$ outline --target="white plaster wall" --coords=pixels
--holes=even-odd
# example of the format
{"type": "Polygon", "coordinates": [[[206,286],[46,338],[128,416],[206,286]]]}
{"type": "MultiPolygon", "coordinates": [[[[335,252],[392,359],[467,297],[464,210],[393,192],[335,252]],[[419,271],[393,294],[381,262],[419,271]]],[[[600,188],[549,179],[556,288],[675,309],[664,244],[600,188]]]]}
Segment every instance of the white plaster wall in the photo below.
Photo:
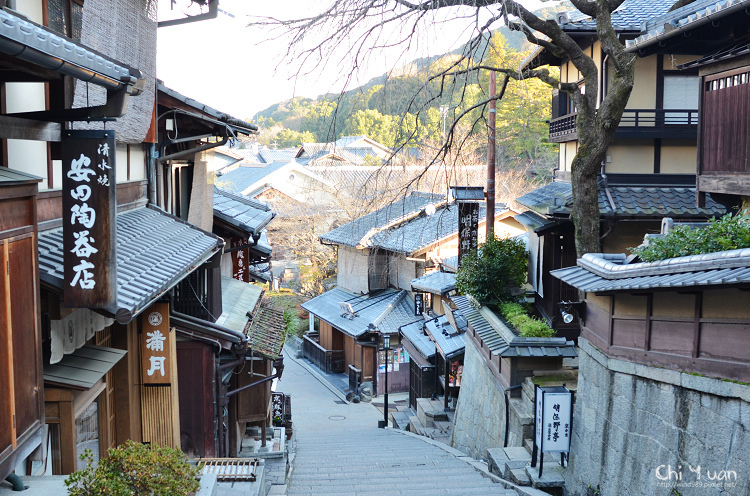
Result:
{"type": "Polygon", "coordinates": [[[339,246],[337,258],[337,285],[343,288],[356,293],[366,293],[368,290],[368,258],[369,254],[367,250],[357,250],[349,247],[339,246]]]}

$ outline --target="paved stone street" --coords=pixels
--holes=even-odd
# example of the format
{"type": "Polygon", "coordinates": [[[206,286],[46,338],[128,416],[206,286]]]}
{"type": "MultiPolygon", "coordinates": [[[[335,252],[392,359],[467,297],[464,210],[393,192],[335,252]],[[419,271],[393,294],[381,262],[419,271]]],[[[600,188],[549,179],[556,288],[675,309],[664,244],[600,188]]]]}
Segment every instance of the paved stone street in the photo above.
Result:
{"type": "Polygon", "coordinates": [[[383,416],[373,405],[366,403],[346,404],[295,359],[286,354],[284,374],[276,389],[292,395],[293,420],[296,439],[296,451],[287,495],[441,495],[513,495],[517,494],[478,472],[461,453],[426,439],[391,429],[380,429],[376,426],[383,416]]]}

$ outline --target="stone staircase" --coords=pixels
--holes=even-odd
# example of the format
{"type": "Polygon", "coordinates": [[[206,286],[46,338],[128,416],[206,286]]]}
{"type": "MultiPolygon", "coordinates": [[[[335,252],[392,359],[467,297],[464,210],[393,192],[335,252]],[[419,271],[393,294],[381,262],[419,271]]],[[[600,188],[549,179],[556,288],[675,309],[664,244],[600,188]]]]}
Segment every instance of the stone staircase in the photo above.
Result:
{"type": "Polygon", "coordinates": [[[333,439],[329,436],[307,436],[305,440],[298,440],[295,462],[287,495],[373,495],[391,494],[405,496],[461,495],[484,496],[517,496],[516,492],[483,475],[469,463],[446,450],[442,449],[419,438],[390,429],[374,429],[370,428],[359,435],[353,432],[344,438],[333,439]]]}

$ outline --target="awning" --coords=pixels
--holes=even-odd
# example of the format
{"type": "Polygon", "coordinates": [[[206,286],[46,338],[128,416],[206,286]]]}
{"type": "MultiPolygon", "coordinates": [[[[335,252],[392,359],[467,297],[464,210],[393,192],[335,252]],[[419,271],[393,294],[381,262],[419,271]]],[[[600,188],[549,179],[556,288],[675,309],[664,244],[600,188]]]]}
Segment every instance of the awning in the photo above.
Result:
{"type": "MultiPolygon", "coordinates": [[[[151,206],[146,206],[119,213],[116,218],[117,290],[117,309],[109,313],[121,324],[130,322],[154,301],[221,250],[223,246],[222,239],[151,206]]],[[[62,291],[64,278],[62,228],[39,233],[39,255],[40,277],[42,281],[62,291]]]]}
{"type": "Polygon", "coordinates": [[[59,386],[80,390],[86,390],[91,388],[128,352],[124,350],[92,345],[85,345],[74,352],[63,357],[61,361],[53,365],[45,365],[43,369],[43,377],[46,385],[59,386]]]}
{"type": "Polygon", "coordinates": [[[265,307],[261,307],[251,322],[248,322],[246,333],[248,337],[250,347],[254,355],[259,355],[265,358],[274,360],[280,356],[284,344],[286,327],[282,312],[265,307]]]}
{"type": "Polygon", "coordinates": [[[431,365],[428,360],[436,355],[436,346],[423,332],[424,326],[424,322],[420,321],[401,327],[400,332],[403,337],[402,343],[405,347],[411,359],[417,362],[421,367],[425,367],[431,365]]]}
{"type": "Polygon", "coordinates": [[[465,344],[464,335],[452,326],[445,315],[443,315],[435,319],[425,322],[425,328],[435,343],[437,351],[447,360],[462,355],[465,349],[465,344]]]}

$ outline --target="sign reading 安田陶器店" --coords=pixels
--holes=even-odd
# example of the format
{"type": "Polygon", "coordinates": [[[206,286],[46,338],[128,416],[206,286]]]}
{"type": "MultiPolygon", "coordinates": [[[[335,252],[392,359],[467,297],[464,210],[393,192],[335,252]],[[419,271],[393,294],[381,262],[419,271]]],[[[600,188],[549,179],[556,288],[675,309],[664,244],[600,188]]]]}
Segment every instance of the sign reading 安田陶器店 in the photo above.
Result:
{"type": "Polygon", "coordinates": [[[566,388],[561,386],[555,387],[542,387],[536,386],[535,428],[535,444],[540,452],[556,452],[565,453],[569,452],[570,446],[572,419],[572,393],[566,388]]]}
{"type": "Polygon", "coordinates": [[[81,307],[112,310],[116,309],[116,267],[115,244],[116,228],[115,209],[116,205],[115,190],[115,134],[113,130],[103,131],[63,131],[61,142],[61,154],[63,167],[62,202],[64,277],[64,303],[66,307],[77,308],[81,307]]]}
{"type": "Polygon", "coordinates": [[[142,383],[147,386],[170,385],[171,381],[172,360],[174,355],[175,335],[169,324],[169,303],[154,303],[142,314],[141,321],[142,333],[140,334],[141,348],[141,371],[142,383]]]}

